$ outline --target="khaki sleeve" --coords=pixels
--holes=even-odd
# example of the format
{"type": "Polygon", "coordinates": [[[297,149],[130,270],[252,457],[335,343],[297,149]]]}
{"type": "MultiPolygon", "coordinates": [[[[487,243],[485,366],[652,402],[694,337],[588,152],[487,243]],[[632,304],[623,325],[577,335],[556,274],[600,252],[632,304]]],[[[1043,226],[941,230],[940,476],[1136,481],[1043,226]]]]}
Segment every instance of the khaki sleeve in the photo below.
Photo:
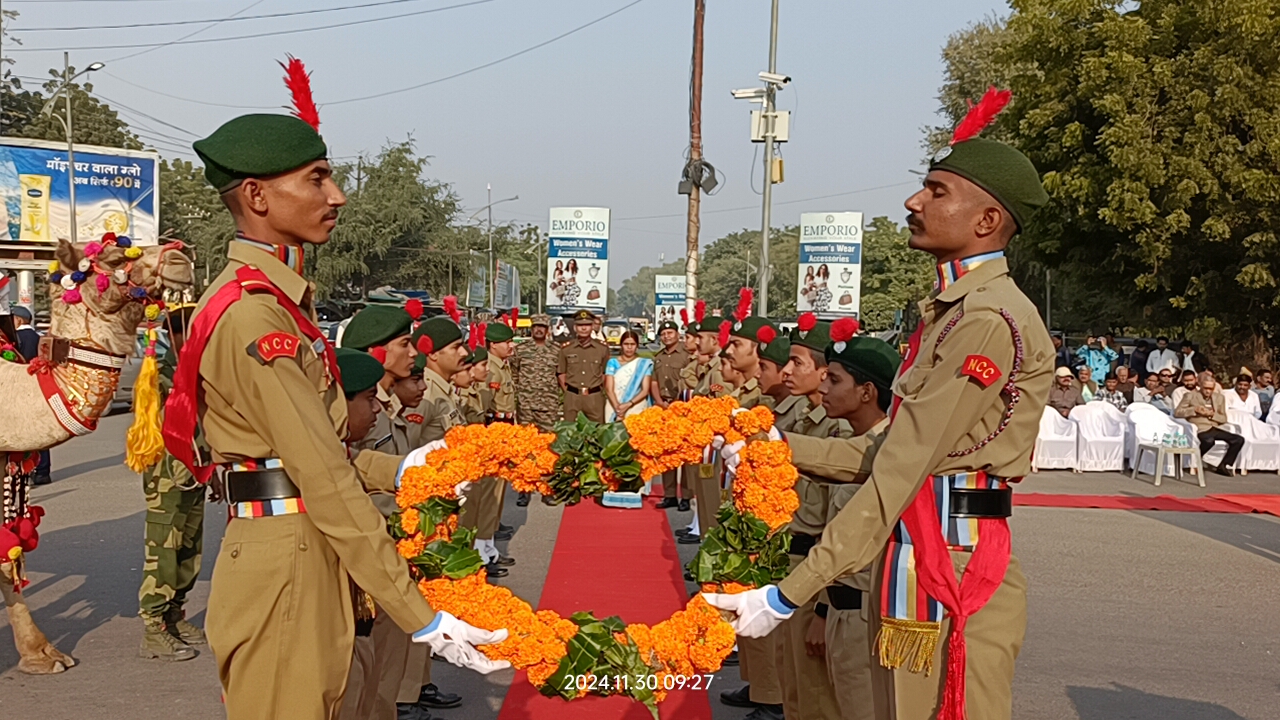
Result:
{"type": "Polygon", "coordinates": [[[567,359],[565,349],[562,347],[558,353],[557,362],[557,375],[565,375],[567,372],[567,359]]]}
{"type": "Polygon", "coordinates": [[[380,492],[392,494],[396,493],[395,480],[403,457],[372,450],[362,450],[356,456],[353,462],[359,479],[366,493],[380,492]]]}
{"type": "Polygon", "coordinates": [[[1186,392],[1183,396],[1174,412],[1174,416],[1178,418],[1187,418],[1194,417],[1196,408],[1194,398],[1192,392],[1186,392]]]}
{"type": "Polygon", "coordinates": [[[998,381],[985,388],[979,382],[959,373],[965,358],[971,354],[984,355],[1007,374],[1012,367],[1014,348],[1008,325],[1001,316],[988,310],[968,313],[937,348],[932,369],[917,368],[925,373],[919,389],[902,401],[886,439],[874,457],[871,477],[825,529],[823,536],[804,561],[778,585],[783,594],[794,603],[802,605],[838,577],[866,568],[883,549],[897,521],[918,493],[926,477],[945,459],[982,417],[1004,403],[1000,395],[1004,382],[998,381]]]}
{"type": "MultiPolygon", "coordinates": [[[[383,518],[367,496],[332,425],[330,415],[313,381],[306,376],[300,361],[284,356],[263,364],[247,353],[248,346],[265,333],[277,331],[296,333],[297,328],[284,310],[274,306],[267,312],[228,312],[214,333],[200,370],[207,381],[235,398],[233,405],[248,427],[277,454],[292,481],[299,487],[311,522],[322,532],[355,582],[375,599],[403,631],[413,633],[427,626],[435,615],[409,576],[407,563],[398,555],[383,518]]],[[[304,341],[299,353],[311,352],[304,341]]]]}
{"type": "Polygon", "coordinates": [[[871,471],[869,450],[874,444],[866,435],[849,438],[824,438],[807,436],[796,433],[786,433],[786,440],[792,451],[792,463],[801,472],[820,482],[847,483],[863,483],[871,471]]]}

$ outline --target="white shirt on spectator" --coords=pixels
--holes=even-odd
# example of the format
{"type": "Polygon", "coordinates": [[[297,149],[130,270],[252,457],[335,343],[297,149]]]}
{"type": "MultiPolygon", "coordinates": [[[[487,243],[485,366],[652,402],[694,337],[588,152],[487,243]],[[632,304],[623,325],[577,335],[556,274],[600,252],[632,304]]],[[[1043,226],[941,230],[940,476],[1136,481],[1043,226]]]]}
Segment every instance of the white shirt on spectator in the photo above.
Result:
{"type": "Polygon", "coordinates": [[[1164,369],[1177,369],[1180,365],[1178,358],[1178,354],[1172,349],[1167,348],[1163,350],[1157,349],[1152,350],[1148,356],[1146,370],[1150,373],[1157,373],[1164,369]]]}
{"type": "Polygon", "coordinates": [[[1225,403],[1227,411],[1236,410],[1240,410],[1250,414],[1257,419],[1261,419],[1261,408],[1260,399],[1257,393],[1249,389],[1247,399],[1242,400],[1237,392],[1234,389],[1225,393],[1225,403]]]}

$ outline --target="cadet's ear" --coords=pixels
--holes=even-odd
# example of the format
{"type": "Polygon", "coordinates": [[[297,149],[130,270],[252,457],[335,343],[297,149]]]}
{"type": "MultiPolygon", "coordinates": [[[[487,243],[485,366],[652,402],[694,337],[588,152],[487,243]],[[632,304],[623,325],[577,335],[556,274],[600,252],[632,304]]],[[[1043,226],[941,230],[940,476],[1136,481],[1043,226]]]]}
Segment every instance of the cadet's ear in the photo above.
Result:
{"type": "Polygon", "coordinates": [[[55,251],[55,257],[65,272],[71,272],[77,270],[79,262],[83,255],[81,251],[74,245],[66,239],[59,239],[57,248],[55,251]]]}

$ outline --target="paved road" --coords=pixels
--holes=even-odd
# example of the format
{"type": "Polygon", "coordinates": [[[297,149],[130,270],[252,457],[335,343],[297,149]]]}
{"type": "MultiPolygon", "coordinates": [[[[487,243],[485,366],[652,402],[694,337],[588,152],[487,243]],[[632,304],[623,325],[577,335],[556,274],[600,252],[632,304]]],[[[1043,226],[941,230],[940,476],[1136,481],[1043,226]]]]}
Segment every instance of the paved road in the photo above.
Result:
{"type": "MultiPolygon", "coordinates": [[[[1280,520],[1267,516],[1018,508],[1012,522],[1016,551],[1030,580],[1029,630],[1015,685],[1015,717],[1045,720],[1274,720],[1280,713],[1280,520]]],[[[32,555],[29,599],[38,622],[59,647],[80,659],[81,665],[58,677],[28,677],[15,671],[17,658],[6,621],[0,618],[0,715],[58,720],[179,716],[192,720],[223,718],[214,663],[208,652],[185,664],[140,660],[135,653],[142,625],[136,616],[143,520],[140,480],[122,465],[123,439],[129,416],[105,418],[98,433],[54,450],[54,484],[37,490],[36,498],[47,510],[40,549],[32,555]]],[[[561,513],[535,502],[526,512],[509,501],[506,520],[519,528],[508,550],[519,559],[507,583],[524,598],[538,597],[561,513]]],[[[1167,482],[1160,488],[1116,474],[1043,473],[1027,480],[1022,489],[1041,492],[1200,496],[1207,492],[1190,483],[1167,482]]],[[[464,707],[440,714],[448,719],[489,720],[496,718],[511,672],[484,678],[436,662],[436,682],[467,697],[464,707]]],[[[1208,492],[1280,493],[1280,477],[1257,473],[1241,478],[1210,477],[1208,492]]],[[[207,563],[190,605],[196,620],[202,621],[210,568],[223,532],[222,512],[212,511],[206,533],[207,563]]],[[[738,686],[735,668],[718,677],[713,692],[738,686]]],[[[735,720],[745,713],[713,703],[717,720],[735,720]]],[[[673,528],[688,523],[687,514],[672,513],[673,528]]],[[[692,555],[692,546],[680,546],[682,554],[692,555]]]]}

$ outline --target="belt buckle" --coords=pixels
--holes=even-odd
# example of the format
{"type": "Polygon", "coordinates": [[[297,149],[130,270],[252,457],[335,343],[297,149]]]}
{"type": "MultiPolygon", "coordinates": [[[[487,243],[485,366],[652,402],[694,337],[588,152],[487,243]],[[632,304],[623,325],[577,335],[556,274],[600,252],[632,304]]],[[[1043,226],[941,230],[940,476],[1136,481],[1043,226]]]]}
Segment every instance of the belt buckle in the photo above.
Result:
{"type": "Polygon", "coordinates": [[[589,394],[589,389],[585,387],[580,387],[582,388],[579,388],[580,395],[585,396],[589,394]]]}

